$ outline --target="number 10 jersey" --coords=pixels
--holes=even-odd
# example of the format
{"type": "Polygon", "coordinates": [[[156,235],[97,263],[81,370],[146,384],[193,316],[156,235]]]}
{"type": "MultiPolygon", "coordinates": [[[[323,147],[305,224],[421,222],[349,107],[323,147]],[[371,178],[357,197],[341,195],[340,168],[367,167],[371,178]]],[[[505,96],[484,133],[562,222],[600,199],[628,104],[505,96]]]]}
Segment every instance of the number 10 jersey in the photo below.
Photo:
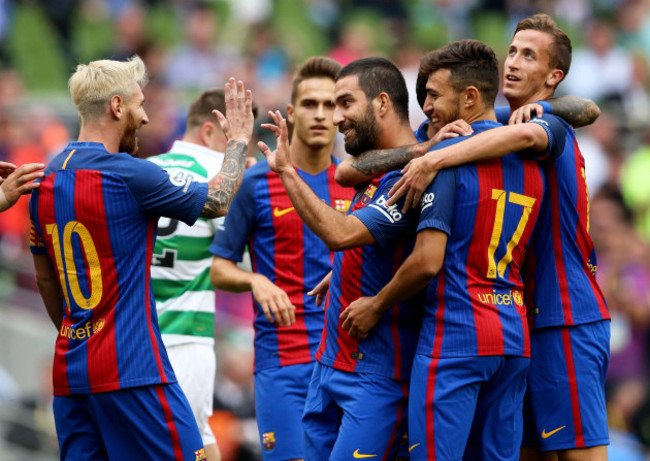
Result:
{"type": "Polygon", "coordinates": [[[30,203],[32,226],[29,249],[36,254],[47,254],[59,279],[64,300],[62,325],[57,336],[53,373],[54,395],[86,394],[176,381],[160,336],[151,284],[150,269],[158,218],[165,215],[191,225],[198,217],[207,198],[207,184],[194,182],[175,184],[158,165],[124,154],[108,153],[102,144],[73,142],[48,165],[39,189],[33,193],[30,203]]]}

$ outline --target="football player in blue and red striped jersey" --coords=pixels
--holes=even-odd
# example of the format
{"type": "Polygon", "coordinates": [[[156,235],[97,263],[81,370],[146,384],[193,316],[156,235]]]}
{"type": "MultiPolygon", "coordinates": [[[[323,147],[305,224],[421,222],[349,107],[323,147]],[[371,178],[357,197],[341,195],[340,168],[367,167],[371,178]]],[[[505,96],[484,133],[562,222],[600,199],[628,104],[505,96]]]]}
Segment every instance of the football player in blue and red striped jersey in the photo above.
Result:
{"type": "MultiPolygon", "coordinates": [[[[264,460],[282,460],[304,459],[302,415],[324,321],[323,310],[308,293],[331,271],[332,254],[321,240],[304,224],[294,209],[278,174],[272,171],[266,161],[261,161],[246,172],[240,189],[222,228],[216,234],[210,249],[214,256],[211,268],[211,281],[218,288],[237,292],[252,291],[256,313],[255,326],[255,401],[258,426],[264,460]],[[239,268],[235,264],[241,260],[248,243],[253,269],[253,273],[239,268]]],[[[293,89],[288,112],[293,128],[291,143],[291,157],[301,176],[318,198],[340,212],[347,212],[355,190],[339,186],[334,179],[334,172],[340,160],[332,155],[336,131],[333,123],[334,101],[334,79],[341,67],[339,63],[327,57],[311,57],[302,64],[293,80],[293,89]]]]}
{"type": "MultiPolygon", "coordinates": [[[[415,202],[440,169],[518,151],[546,158],[544,170],[548,180],[548,197],[540,214],[541,225],[533,238],[534,244],[524,272],[527,305],[530,309],[531,343],[531,365],[528,380],[526,419],[522,456],[526,460],[538,459],[541,451],[546,456],[556,456],[561,460],[606,460],[609,442],[604,387],[609,358],[610,318],[604,298],[595,277],[597,266],[593,244],[589,234],[589,206],[584,159],[575,140],[575,134],[570,125],[555,116],[546,114],[529,119],[531,108],[525,105],[551,98],[557,86],[569,70],[571,58],[571,41],[548,15],[539,14],[523,20],[518,24],[505,61],[503,91],[510,104],[513,119],[530,122],[501,127],[475,136],[461,145],[448,147],[414,160],[408,166],[401,182],[394,188],[393,201],[408,191],[405,205],[415,202]],[[532,150],[536,134],[543,134],[545,141],[539,149],[532,150]]],[[[584,125],[583,118],[592,119],[594,110],[580,103],[574,106],[574,112],[582,111],[578,123],[584,125]]],[[[412,156],[422,155],[430,146],[425,143],[408,149],[412,156]]],[[[396,152],[394,158],[409,158],[406,152],[396,152]]]]}
{"type": "MultiPolygon", "coordinates": [[[[427,286],[425,312],[411,377],[409,409],[410,459],[487,459],[516,460],[519,456],[523,399],[530,354],[530,346],[522,281],[519,271],[543,201],[544,175],[538,163],[513,153],[505,157],[443,170],[427,189],[419,206],[421,212],[415,248],[388,285],[372,298],[361,298],[342,313],[344,329],[357,329],[363,337],[379,318],[396,304],[427,286]]],[[[499,127],[493,107],[499,84],[497,59],[490,48],[478,41],[463,40],[427,54],[421,61],[420,72],[428,76],[425,107],[427,114],[445,124],[460,118],[470,124],[475,135],[499,127]]],[[[467,136],[441,141],[438,145],[463,144],[467,136]]]]}
{"type": "MultiPolygon", "coordinates": [[[[336,250],[323,334],[316,357],[318,361],[312,376],[303,418],[306,458],[312,460],[344,459],[372,457],[394,459],[404,434],[407,412],[408,380],[421,318],[417,308],[406,305],[397,307],[381,319],[380,326],[362,343],[341,329],[339,314],[350,302],[361,296],[373,295],[385,284],[411,250],[417,214],[411,210],[403,214],[397,206],[386,207],[387,192],[400,176],[399,172],[376,178],[357,192],[348,215],[339,214],[315,195],[295,170],[288,153],[286,124],[280,113],[272,113],[275,124],[265,126],[275,132],[279,148],[272,153],[264,143],[259,143],[272,169],[278,173],[295,209],[308,226],[332,249],[336,250]]],[[[408,94],[403,77],[395,65],[381,57],[356,60],[342,69],[336,78],[334,122],[344,135],[345,149],[354,155],[370,148],[390,148],[413,143],[415,139],[408,122],[408,94]]]]}
{"type": "Polygon", "coordinates": [[[81,125],[78,142],[73,142],[46,167],[43,180],[29,202],[32,223],[31,243],[38,286],[48,313],[58,330],[53,368],[55,421],[59,442],[61,459],[129,459],[194,460],[205,459],[201,438],[188,402],[177,384],[160,336],[150,278],[150,268],[158,218],[163,215],[192,224],[199,216],[214,217],[225,214],[240,184],[253,124],[251,93],[232,79],[226,85],[227,117],[216,114],[229,140],[222,170],[207,183],[174,183],[158,165],[131,156],[137,151],[137,130],[148,122],[142,90],[147,78],[143,61],[136,56],[125,62],[104,60],[78,66],[69,83],[72,97],[80,116],[81,125]]]}

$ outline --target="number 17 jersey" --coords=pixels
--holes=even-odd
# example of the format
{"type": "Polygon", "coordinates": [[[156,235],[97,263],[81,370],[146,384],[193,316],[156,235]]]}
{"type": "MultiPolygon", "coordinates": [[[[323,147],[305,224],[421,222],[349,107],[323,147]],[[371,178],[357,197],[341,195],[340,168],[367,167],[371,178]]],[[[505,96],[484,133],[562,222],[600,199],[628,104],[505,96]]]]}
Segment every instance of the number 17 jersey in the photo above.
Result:
{"type": "MultiPolygon", "coordinates": [[[[513,153],[501,158],[463,165],[441,171],[420,200],[421,214],[417,232],[431,227],[449,235],[442,270],[428,285],[423,324],[416,353],[432,357],[464,357],[494,355],[506,355],[530,357],[530,342],[523,293],[523,284],[519,271],[543,201],[545,181],[541,167],[534,161],[513,153]]],[[[471,125],[475,134],[501,125],[491,121],[479,121],[471,125]]],[[[439,148],[466,139],[462,137],[444,141],[435,147],[439,148]]]]}

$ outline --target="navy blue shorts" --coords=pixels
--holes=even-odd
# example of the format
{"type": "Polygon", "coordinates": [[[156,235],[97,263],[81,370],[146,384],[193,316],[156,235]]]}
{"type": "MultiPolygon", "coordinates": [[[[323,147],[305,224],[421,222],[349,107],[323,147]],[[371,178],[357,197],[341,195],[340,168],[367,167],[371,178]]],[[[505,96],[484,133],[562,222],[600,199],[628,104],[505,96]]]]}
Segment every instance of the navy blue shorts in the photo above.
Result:
{"type": "Polygon", "coordinates": [[[149,386],[92,394],[61,396],[55,396],[53,404],[61,460],[91,460],[95,461],[125,459],[134,459],[188,461],[205,460],[205,455],[200,433],[188,402],[177,384],[149,386]]]}
{"type": "Polygon", "coordinates": [[[317,363],[310,383],[308,396],[303,419],[303,426],[305,433],[305,459],[310,461],[360,459],[360,458],[395,459],[406,429],[406,422],[408,407],[408,383],[394,380],[378,374],[345,372],[317,363]]]}
{"type": "Polygon", "coordinates": [[[475,460],[519,460],[522,431],[522,410],[529,359],[521,357],[489,356],[436,359],[416,354],[412,369],[409,408],[409,448],[411,460],[460,461],[464,459],[475,460]]]}
{"type": "Polygon", "coordinates": [[[609,359],[610,321],[604,320],[592,323],[569,327],[546,328],[531,332],[531,363],[524,416],[525,426],[523,446],[549,451],[607,445],[609,441],[605,395],[605,380],[609,359]]]}
{"type": "Polygon", "coordinates": [[[255,402],[258,427],[264,461],[278,461],[305,458],[304,449],[304,437],[302,427],[302,416],[308,389],[315,362],[270,368],[257,371],[254,376],[255,386],[255,402]]]}

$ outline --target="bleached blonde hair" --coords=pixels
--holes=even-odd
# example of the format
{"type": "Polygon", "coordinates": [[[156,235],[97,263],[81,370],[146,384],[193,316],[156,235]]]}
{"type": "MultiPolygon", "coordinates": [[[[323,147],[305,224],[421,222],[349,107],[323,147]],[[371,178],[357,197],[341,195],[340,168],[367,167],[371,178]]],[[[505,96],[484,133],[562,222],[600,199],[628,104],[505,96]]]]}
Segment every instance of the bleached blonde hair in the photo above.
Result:
{"type": "Polygon", "coordinates": [[[82,64],[78,65],[75,72],[69,79],[69,87],[72,98],[80,117],[82,123],[88,120],[96,120],[104,114],[107,105],[113,96],[118,95],[127,101],[133,94],[133,82],[137,83],[142,89],[148,81],[145,65],[140,57],[134,55],[125,62],[112,60],[101,60],[93,61],[88,64],[82,64]]]}

